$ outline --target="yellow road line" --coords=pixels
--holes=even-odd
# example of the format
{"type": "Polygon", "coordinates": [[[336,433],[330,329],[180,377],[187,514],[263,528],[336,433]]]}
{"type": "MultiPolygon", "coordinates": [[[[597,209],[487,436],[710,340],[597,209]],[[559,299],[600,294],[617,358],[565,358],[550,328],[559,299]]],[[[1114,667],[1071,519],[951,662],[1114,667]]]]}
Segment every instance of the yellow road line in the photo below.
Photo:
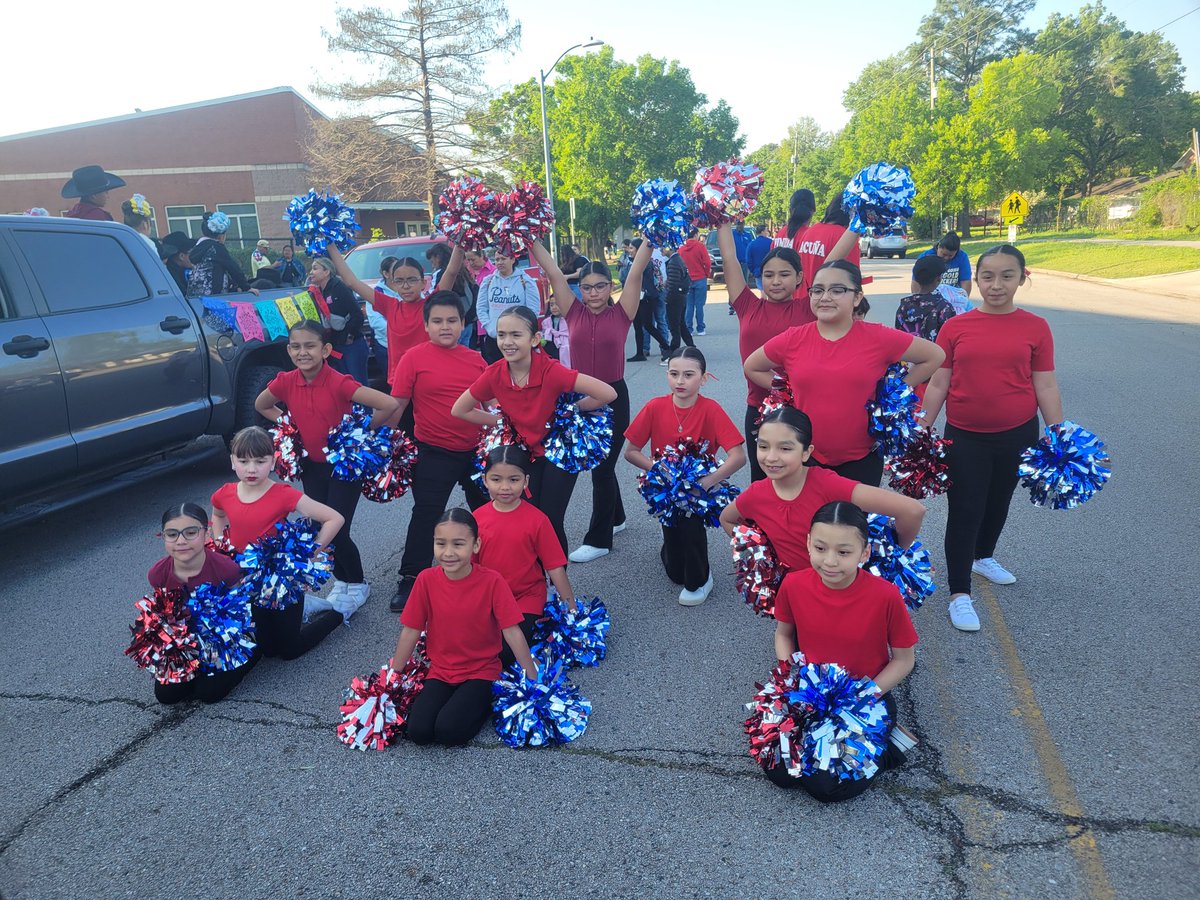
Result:
{"type": "MultiPolygon", "coordinates": [[[[1019,711],[1029,733],[1041,770],[1049,785],[1051,795],[1061,814],[1080,818],[1084,817],[1084,809],[1075,791],[1065,763],[1058,749],[1035,695],[1031,681],[1018,653],[1015,641],[990,585],[977,583],[973,591],[983,598],[990,626],[995,633],[1017,700],[1019,711]]],[[[1102,900],[1113,900],[1116,894],[1107,874],[1094,836],[1085,825],[1067,825],[1068,844],[1087,886],[1088,896],[1102,900]]]]}

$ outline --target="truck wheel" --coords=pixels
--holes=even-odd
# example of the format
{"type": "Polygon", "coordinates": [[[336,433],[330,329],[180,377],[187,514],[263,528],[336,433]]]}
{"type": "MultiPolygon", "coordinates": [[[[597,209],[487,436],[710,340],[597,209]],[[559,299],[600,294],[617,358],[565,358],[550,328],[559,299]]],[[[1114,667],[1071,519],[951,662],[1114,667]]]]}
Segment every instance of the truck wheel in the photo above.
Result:
{"type": "Polygon", "coordinates": [[[897,256],[901,259],[905,259],[906,257],[906,251],[901,251],[897,256]]]}
{"type": "Polygon", "coordinates": [[[260,393],[265,389],[272,379],[282,371],[279,367],[271,365],[261,365],[247,368],[241,375],[237,384],[234,428],[234,432],[253,425],[268,427],[272,424],[259,414],[255,408],[255,401],[260,393]]]}

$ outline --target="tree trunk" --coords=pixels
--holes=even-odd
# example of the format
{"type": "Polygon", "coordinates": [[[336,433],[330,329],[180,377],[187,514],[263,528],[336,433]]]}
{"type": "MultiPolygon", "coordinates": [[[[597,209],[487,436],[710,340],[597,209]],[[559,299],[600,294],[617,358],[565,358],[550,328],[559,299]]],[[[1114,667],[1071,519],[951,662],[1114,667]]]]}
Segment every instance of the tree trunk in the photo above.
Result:
{"type": "Polygon", "coordinates": [[[959,231],[960,237],[968,239],[971,237],[971,228],[970,217],[971,211],[970,198],[968,194],[964,193],[963,198],[962,212],[959,217],[959,231]]]}
{"type": "Polygon", "coordinates": [[[432,95],[425,38],[423,31],[420,40],[420,64],[422,83],[422,107],[425,142],[425,182],[427,209],[431,230],[435,221],[437,211],[435,205],[437,161],[436,141],[433,128],[432,95]]]}

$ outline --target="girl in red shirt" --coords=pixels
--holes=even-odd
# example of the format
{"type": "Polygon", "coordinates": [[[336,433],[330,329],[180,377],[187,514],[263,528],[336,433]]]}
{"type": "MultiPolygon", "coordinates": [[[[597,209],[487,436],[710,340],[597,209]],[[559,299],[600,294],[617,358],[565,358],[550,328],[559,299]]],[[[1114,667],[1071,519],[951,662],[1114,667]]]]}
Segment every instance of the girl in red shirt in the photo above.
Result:
{"type": "MultiPolygon", "coordinates": [[[[147,575],[151,587],[190,592],[203,584],[232,586],[242,579],[242,571],[235,561],[205,545],[209,524],[208,514],[201,506],[190,502],[174,506],[163,513],[161,535],[167,555],[152,566],[147,575]]],[[[175,684],[155,682],[155,697],[161,704],[171,704],[191,699],[213,704],[222,699],[236,686],[259,659],[257,649],[247,663],[233,670],[213,672],[205,676],[198,676],[189,681],[175,684]]]]}
{"type": "Polygon", "coordinates": [[[923,383],[936,371],[944,355],[936,344],[885,326],[853,319],[853,309],[862,292],[862,277],[858,267],[839,259],[822,265],[808,294],[817,321],[785,331],[751,354],[744,364],[746,377],[761,387],[770,388],[773,370],[785,371],[794,394],[794,406],[810,415],[819,440],[810,464],[831,468],[846,477],[877,487],[882,477],[883,458],[873,450],[866,409],[889,365],[901,360],[912,363],[906,380],[911,386],[923,383]]]}
{"type": "MultiPolygon", "coordinates": [[[[527,642],[532,644],[534,624],[543,616],[547,596],[546,577],[571,609],[575,608],[574,593],[566,572],[567,561],[549,520],[544,513],[521,498],[529,483],[528,469],[531,461],[527,452],[514,445],[503,445],[490,452],[485,463],[484,481],[491,500],[473,512],[479,527],[480,549],[474,561],[499,573],[512,591],[523,618],[520,628],[527,642]]],[[[501,656],[502,665],[507,665],[513,661],[509,652],[501,656]]]]}
{"type": "MultiPolygon", "coordinates": [[[[897,709],[890,693],[914,669],[917,635],[896,585],[858,568],[868,559],[868,523],[865,513],[852,503],[837,501],[823,505],[812,518],[807,541],[813,568],[789,573],[784,579],[776,597],[775,653],[782,663],[799,650],[810,664],[837,663],[855,678],[870,678],[876,682],[893,726],[887,747],[877,763],[880,772],[902,765],[917,739],[896,724],[897,709]]],[[[860,795],[872,784],[875,777],[840,781],[835,774],[820,771],[808,776],[792,777],[782,765],[764,770],[767,778],[780,787],[799,787],[821,802],[840,802],[860,795]]]]}
{"type": "Polygon", "coordinates": [[[564,552],[567,546],[564,518],[577,477],[545,461],[543,443],[547,428],[560,395],[570,391],[585,395],[578,405],[585,412],[615,401],[616,392],[611,386],[595,378],[564,367],[540,350],[538,320],[532,311],[522,306],[510,306],[497,319],[497,344],[504,358],[489,366],[453,405],[452,414],[471,423],[487,427],[495,425],[498,418],[477,407],[496,402],[534,458],[530,471],[531,502],[545,513],[550,520],[564,552]]]}
{"type": "Polygon", "coordinates": [[[721,516],[721,525],[731,537],[734,526],[745,521],[753,522],[764,531],[779,561],[790,570],[806,569],[811,565],[808,550],[808,527],[814,512],[829,501],[850,501],[870,512],[895,518],[898,540],[907,547],[916,537],[926,511],[920,502],[881,488],[861,484],[825,468],[807,466],[813,452],[813,425],[806,414],[790,407],[781,407],[766,415],[757,435],[756,452],[767,479],[752,484],[725,508],[721,516]]]}
{"type": "Polygon", "coordinates": [[[997,584],[1011,584],[1017,579],[993,558],[1004,525],[1016,483],[1021,452],[1039,440],[1038,411],[1047,426],[1063,421],[1063,405],[1055,374],[1053,338],[1046,320],[1014,306],[1014,297],[1026,278],[1024,255],[1007,243],[987,250],[976,262],[976,278],[983,297],[980,307],[947,320],[938,335],[938,344],[945,352],[945,360],[931,381],[924,402],[924,422],[932,423],[945,403],[947,422],[944,435],[953,442],[948,455],[950,482],[945,539],[951,622],[958,630],[977,631],[981,627],[969,593],[972,571],[997,584]]]}
{"type": "Polygon", "coordinates": [[[365,602],[371,587],[365,583],[361,557],[350,533],[355,511],[361,495],[362,481],[345,481],[334,478],[324,451],[328,434],[357,403],[372,407],[375,411],[370,427],[377,428],[391,417],[398,407],[397,401],[388,395],[361,385],[351,377],[335,371],[325,363],[332,349],[323,326],[310,320],[301,320],[289,329],[288,353],[296,369],[278,374],[259,395],[255,403],[256,411],[274,423],[284,414],[278,403],[285,403],[308,455],[302,462],[301,478],[306,495],[332,507],[344,518],[344,524],[334,540],[334,583],[326,601],[347,619],[365,602]]]}
{"type": "MultiPolygon", "coordinates": [[[[707,376],[704,354],[693,346],[677,350],[668,362],[667,379],[671,394],[648,401],[626,431],[625,459],[643,471],[651,469],[654,461],[642,451],[649,442],[651,455],[682,439],[708,442],[710,452],[715,453],[718,447],[726,451],[726,459],[715,471],[701,480],[700,485],[707,491],[740,469],[746,462],[744,442],[736,427],[718,403],[700,395],[700,389],[707,376]]],[[[708,560],[706,528],[702,516],[687,515],[676,519],[676,525],[662,525],[663,545],[659,554],[669,579],[683,587],[678,599],[681,606],[701,605],[712,590],[713,580],[708,560]]]]}
{"type": "Polygon", "coordinates": [[[502,643],[506,643],[530,679],[538,673],[520,626],[523,617],[504,579],[494,571],[472,563],[472,557],[480,552],[479,528],[472,514],[460,507],[446,510],[434,531],[434,555],[438,565],[420,573],[401,617],[402,629],[392,661],[393,668],[400,668],[411,658],[422,631],[426,632],[430,669],[421,691],[412,704],[405,734],[416,744],[464,745],[476,736],[491,711],[492,683],[501,675],[500,652],[502,643]]]}
{"type": "MultiPolygon", "coordinates": [[[[222,486],[212,495],[213,511],[212,531],[215,538],[227,537],[238,552],[264,535],[273,531],[276,524],[287,519],[292,511],[321,524],[316,543],[327,548],[344,524],[340,513],[287,485],[271,481],[270,475],[274,465],[274,446],[270,435],[262,428],[252,426],[238,431],[231,442],[231,464],[239,482],[222,486]]],[[[294,603],[281,610],[252,606],[258,643],[264,655],[293,659],[308,651],[343,622],[343,614],[323,602],[307,624],[303,623],[305,607],[314,610],[307,596],[304,603],[294,603]]]]}

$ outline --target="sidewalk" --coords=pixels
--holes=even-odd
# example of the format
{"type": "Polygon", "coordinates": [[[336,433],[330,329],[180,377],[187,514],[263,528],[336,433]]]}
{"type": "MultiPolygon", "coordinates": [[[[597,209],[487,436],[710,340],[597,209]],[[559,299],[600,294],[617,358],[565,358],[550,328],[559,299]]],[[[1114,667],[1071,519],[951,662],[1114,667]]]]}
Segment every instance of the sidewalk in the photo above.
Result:
{"type": "Polygon", "coordinates": [[[1037,267],[1031,267],[1030,271],[1035,274],[1043,274],[1115,287],[1131,289],[1141,292],[1188,300],[1200,300],[1200,270],[1132,278],[1110,279],[1037,267]]]}

